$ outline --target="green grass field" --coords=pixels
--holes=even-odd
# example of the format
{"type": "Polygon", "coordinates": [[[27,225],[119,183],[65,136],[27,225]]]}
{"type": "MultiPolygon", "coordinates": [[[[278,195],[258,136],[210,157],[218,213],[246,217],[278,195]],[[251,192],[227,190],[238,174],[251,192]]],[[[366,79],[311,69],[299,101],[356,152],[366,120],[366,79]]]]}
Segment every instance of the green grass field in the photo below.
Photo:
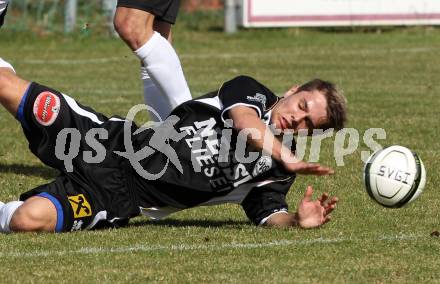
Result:
{"type": "MultiPolygon", "coordinates": [[[[283,29],[245,30],[233,36],[225,35],[216,28],[189,29],[188,23],[175,26],[175,44],[194,97],[215,89],[223,82],[239,74],[252,75],[279,94],[292,85],[317,77],[334,81],[344,90],[349,102],[349,126],[358,130],[362,136],[367,128],[385,128],[387,139],[379,141],[382,145],[400,144],[415,150],[424,162],[428,177],[425,191],[417,201],[402,209],[385,209],[371,201],[363,188],[361,152],[368,149],[362,141],[357,151],[345,157],[345,167],[336,167],[337,175],[321,178],[299,176],[287,198],[293,211],[308,184],[314,185],[316,192],[328,191],[341,199],[330,224],[315,230],[260,228],[250,224],[239,206],[233,205],[191,209],[158,222],[142,218],[133,219],[127,228],[62,234],[24,234],[0,235],[0,282],[131,282],[135,283],[158,282],[328,283],[384,283],[392,282],[415,283],[440,281],[439,261],[440,239],[429,234],[440,229],[440,199],[437,187],[440,182],[440,145],[439,140],[440,88],[437,82],[440,72],[440,30],[425,28],[400,28],[386,29],[381,33],[360,31],[283,29]]],[[[103,113],[125,115],[130,107],[142,101],[137,61],[121,40],[94,36],[65,38],[54,35],[41,38],[12,32],[6,29],[0,33],[0,56],[12,62],[22,76],[56,88],[103,113]]],[[[57,173],[42,165],[30,152],[17,122],[4,109],[0,114],[0,201],[15,200],[21,192],[51,180],[57,173]]],[[[334,167],[333,139],[327,139],[323,145],[320,162],[334,167]]]]}

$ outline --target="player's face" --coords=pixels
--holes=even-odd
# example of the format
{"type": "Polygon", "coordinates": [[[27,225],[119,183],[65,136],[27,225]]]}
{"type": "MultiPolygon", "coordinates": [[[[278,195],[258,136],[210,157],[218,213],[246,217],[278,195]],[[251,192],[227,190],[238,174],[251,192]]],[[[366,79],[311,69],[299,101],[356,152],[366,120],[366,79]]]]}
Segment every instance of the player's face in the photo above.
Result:
{"type": "Polygon", "coordinates": [[[279,102],[272,111],[271,122],[275,125],[277,129],[285,130],[290,129],[296,133],[300,130],[308,130],[310,134],[313,129],[319,129],[321,125],[327,121],[327,101],[324,95],[318,91],[303,91],[297,92],[295,87],[287,91],[279,102]]]}

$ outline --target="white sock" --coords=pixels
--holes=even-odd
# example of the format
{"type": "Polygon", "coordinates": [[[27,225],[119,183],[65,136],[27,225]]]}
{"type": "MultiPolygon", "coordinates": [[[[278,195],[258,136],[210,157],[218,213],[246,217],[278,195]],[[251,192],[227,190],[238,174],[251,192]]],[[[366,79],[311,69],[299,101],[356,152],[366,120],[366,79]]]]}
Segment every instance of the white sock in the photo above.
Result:
{"type": "Polygon", "coordinates": [[[141,69],[141,77],[143,84],[144,101],[146,105],[150,106],[154,111],[149,110],[149,116],[151,121],[159,122],[164,121],[171,112],[173,108],[170,103],[170,102],[164,94],[157,87],[154,82],[149,75],[147,69],[142,66],[141,69]],[[160,117],[159,119],[158,114],[160,117]]]}
{"type": "Polygon", "coordinates": [[[7,233],[11,232],[9,226],[12,217],[15,212],[18,208],[20,206],[23,204],[23,201],[13,201],[5,204],[2,202],[0,202],[0,233],[7,233]]]}
{"type": "Polygon", "coordinates": [[[15,74],[15,71],[12,65],[1,58],[0,59],[0,68],[8,68],[12,69],[12,70],[15,74]]]}
{"type": "MultiPolygon", "coordinates": [[[[175,51],[169,42],[163,37],[159,33],[155,32],[153,36],[141,47],[134,52],[139,57],[152,80],[158,89],[164,94],[172,108],[173,109],[184,102],[192,99],[191,94],[184,76],[180,61],[175,51]]],[[[149,104],[154,105],[155,103],[150,100],[149,104]]]]}

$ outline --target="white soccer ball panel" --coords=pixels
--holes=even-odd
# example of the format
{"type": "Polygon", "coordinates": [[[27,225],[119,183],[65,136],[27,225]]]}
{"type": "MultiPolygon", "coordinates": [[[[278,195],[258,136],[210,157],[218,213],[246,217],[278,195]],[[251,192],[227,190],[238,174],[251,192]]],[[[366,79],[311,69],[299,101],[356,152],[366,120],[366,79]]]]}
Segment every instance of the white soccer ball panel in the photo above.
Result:
{"type": "Polygon", "coordinates": [[[387,206],[393,206],[399,202],[400,200],[404,198],[411,188],[411,184],[405,184],[399,181],[378,175],[371,174],[370,177],[370,182],[371,190],[376,200],[380,203],[387,206]]]}
{"type": "Polygon", "coordinates": [[[370,168],[370,173],[375,174],[379,174],[381,173],[391,177],[394,174],[398,174],[397,172],[393,172],[393,170],[399,170],[399,174],[406,173],[410,173],[414,174],[416,171],[416,167],[414,158],[412,153],[407,149],[403,147],[399,146],[391,146],[381,151],[374,160],[370,168]]]}
{"type": "Polygon", "coordinates": [[[415,200],[422,192],[426,182],[426,172],[423,164],[419,157],[410,150],[401,146],[391,146],[377,151],[370,156],[364,168],[364,183],[370,196],[376,201],[381,204],[388,207],[400,207],[415,200]],[[418,165],[419,160],[420,166],[418,165]]]}

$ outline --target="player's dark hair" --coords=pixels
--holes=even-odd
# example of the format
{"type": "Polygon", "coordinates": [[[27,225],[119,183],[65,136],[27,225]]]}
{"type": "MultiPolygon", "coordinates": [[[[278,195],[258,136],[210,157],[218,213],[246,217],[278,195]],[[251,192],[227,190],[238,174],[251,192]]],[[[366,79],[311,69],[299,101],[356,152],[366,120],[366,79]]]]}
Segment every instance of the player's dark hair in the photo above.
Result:
{"type": "Polygon", "coordinates": [[[347,119],[347,115],[346,100],[345,96],[337,88],[333,83],[319,79],[314,79],[300,86],[296,92],[305,91],[313,91],[317,90],[325,96],[327,101],[327,121],[318,127],[324,130],[331,128],[334,128],[335,130],[339,130],[343,128],[347,119]]]}

